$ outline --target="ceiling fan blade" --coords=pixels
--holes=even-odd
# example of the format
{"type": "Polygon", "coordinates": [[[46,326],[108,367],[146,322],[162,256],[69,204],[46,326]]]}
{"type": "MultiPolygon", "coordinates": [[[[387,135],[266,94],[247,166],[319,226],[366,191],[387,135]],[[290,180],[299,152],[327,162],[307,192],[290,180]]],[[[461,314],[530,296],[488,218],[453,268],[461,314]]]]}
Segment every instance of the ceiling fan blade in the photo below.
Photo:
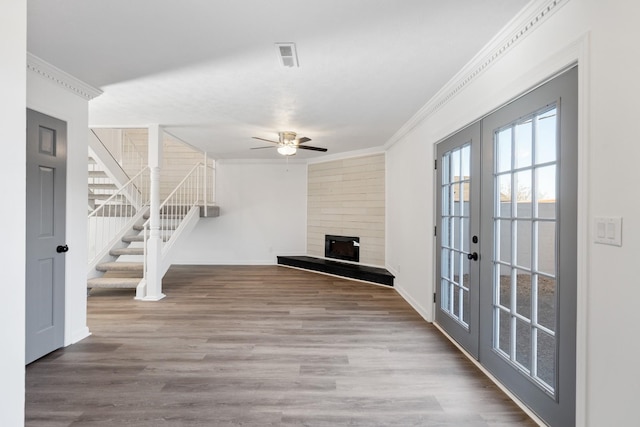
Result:
{"type": "Polygon", "coordinates": [[[298,139],[298,144],[302,144],[307,142],[310,141],[311,141],[311,139],[306,137],[302,137],[298,139]]]}
{"type": "Polygon", "coordinates": [[[281,143],[279,142],[270,140],[258,137],[251,137],[254,139],[260,140],[272,143],[279,144],[281,143]]]}
{"type": "Polygon", "coordinates": [[[297,146],[298,149],[303,149],[315,151],[326,152],[329,150],[326,148],[316,147],[312,146],[308,146],[304,145],[306,146],[297,146]]]}
{"type": "Polygon", "coordinates": [[[274,148],[278,148],[274,146],[264,146],[262,147],[255,147],[249,148],[252,150],[259,149],[274,148]]]}

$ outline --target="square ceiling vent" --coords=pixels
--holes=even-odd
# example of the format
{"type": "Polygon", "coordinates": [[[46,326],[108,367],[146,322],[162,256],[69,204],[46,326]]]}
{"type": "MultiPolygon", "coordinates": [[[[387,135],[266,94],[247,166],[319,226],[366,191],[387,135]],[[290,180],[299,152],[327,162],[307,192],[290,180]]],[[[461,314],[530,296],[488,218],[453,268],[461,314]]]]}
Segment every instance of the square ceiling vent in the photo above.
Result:
{"type": "Polygon", "coordinates": [[[296,48],[294,43],[275,43],[277,54],[281,65],[288,68],[299,67],[296,48]]]}

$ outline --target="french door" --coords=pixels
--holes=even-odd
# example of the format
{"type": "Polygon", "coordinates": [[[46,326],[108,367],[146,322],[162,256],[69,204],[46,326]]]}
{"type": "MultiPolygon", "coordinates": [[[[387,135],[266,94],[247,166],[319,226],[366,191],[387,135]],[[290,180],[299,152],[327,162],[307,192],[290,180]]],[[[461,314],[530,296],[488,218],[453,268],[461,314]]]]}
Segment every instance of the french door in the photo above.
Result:
{"type": "Polygon", "coordinates": [[[480,205],[479,201],[480,181],[480,124],[476,123],[437,145],[438,165],[439,172],[437,180],[439,225],[436,235],[439,259],[436,267],[438,279],[436,297],[436,320],[461,345],[477,359],[479,348],[479,261],[478,263],[480,205]]]}
{"type": "Polygon", "coordinates": [[[575,358],[577,202],[577,68],[573,68],[484,118],[479,122],[438,144],[438,249],[436,307],[436,321],[500,381],[551,426],[570,426],[575,424],[575,358]],[[455,161],[460,161],[461,172],[450,170],[455,161]],[[469,168],[465,165],[467,147],[469,151],[469,168]]]}

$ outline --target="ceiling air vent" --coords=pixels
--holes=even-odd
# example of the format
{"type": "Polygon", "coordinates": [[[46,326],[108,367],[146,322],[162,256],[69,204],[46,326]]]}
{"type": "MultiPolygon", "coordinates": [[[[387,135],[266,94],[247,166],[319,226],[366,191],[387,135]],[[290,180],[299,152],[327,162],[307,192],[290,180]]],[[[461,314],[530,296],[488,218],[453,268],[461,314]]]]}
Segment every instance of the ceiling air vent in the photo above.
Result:
{"type": "Polygon", "coordinates": [[[276,48],[278,57],[281,65],[288,68],[295,67],[299,67],[295,43],[275,43],[276,48]]]}

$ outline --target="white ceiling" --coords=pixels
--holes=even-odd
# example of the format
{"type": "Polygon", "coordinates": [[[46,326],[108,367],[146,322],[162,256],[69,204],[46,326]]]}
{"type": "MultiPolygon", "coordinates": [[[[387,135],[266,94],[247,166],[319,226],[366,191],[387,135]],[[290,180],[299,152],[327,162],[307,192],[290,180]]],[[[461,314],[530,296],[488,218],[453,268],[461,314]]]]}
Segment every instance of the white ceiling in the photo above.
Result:
{"type": "MultiPolygon", "coordinates": [[[[278,158],[276,150],[249,150],[264,145],[250,136],[277,139],[277,132],[290,130],[313,139],[309,144],[328,148],[330,154],[381,146],[496,34],[526,4],[525,0],[183,0],[28,0],[28,51],[80,79],[103,90],[104,94],[90,102],[90,126],[141,126],[159,122],[171,134],[211,154],[215,158],[278,158]],[[287,69],[278,64],[275,42],[296,42],[300,67],[287,69]]],[[[300,150],[297,158],[317,158],[324,153],[300,150]]]]}

